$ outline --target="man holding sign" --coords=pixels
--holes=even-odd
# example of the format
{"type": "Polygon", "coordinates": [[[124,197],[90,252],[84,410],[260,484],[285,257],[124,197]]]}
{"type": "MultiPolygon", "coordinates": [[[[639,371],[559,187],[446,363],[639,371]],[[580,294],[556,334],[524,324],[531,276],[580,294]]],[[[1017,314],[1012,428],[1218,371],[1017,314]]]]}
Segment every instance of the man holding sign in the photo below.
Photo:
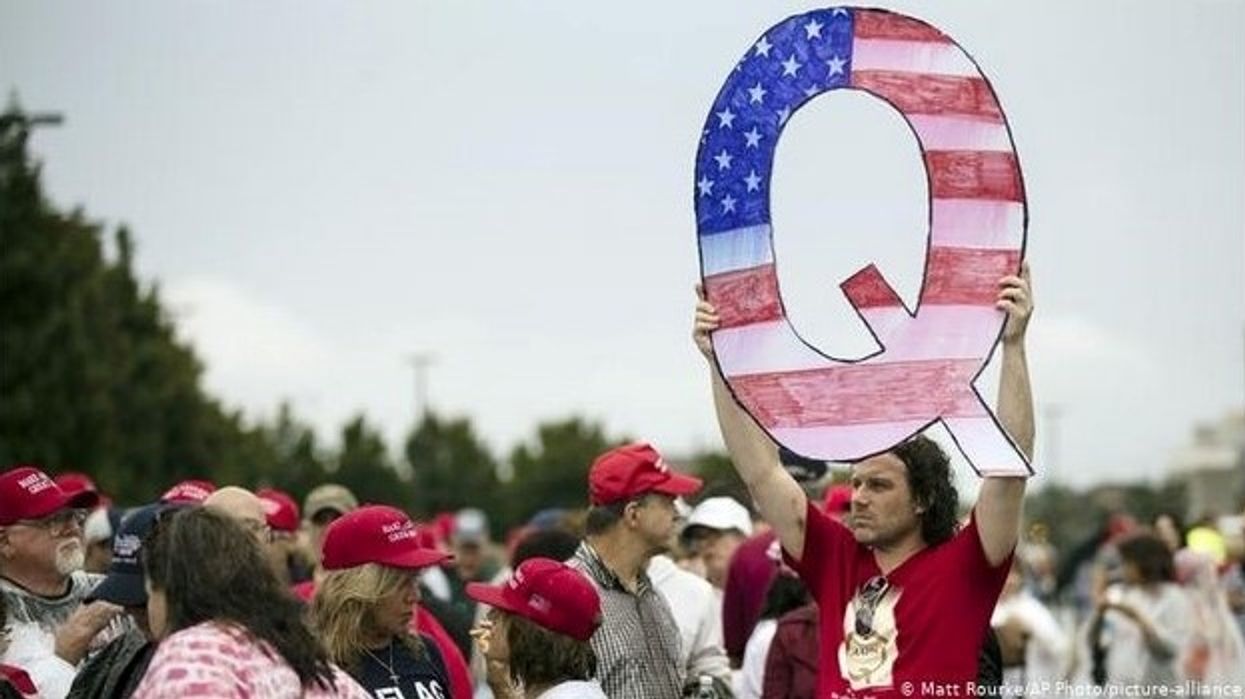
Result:
{"type": "MultiPolygon", "coordinates": [[[[703,295],[696,309],[693,339],[710,364],[717,417],[731,458],[761,512],[776,531],[788,562],[799,572],[821,608],[819,697],[903,695],[967,696],[977,676],[978,653],[1019,536],[1025,477],[986,475],[967,525],[956,530],[957,497],[947,456],[932,440],[920,435],[852,465],[852,510],[846,527],[811,505],[803,490],[780,463],[775,443],[734,400],[717,365],[709,337],[721,320],[703,295]]],[[[1008,314],[1002,337],[1002,366],[997,409],[998,419],[1027,458],[1031,455],[1034,436],[1032,402],[1024,344],[1025,332],[1033,309],[1027,264],[1018,275],[1001,279],[995,306],[1008,314]]]]}

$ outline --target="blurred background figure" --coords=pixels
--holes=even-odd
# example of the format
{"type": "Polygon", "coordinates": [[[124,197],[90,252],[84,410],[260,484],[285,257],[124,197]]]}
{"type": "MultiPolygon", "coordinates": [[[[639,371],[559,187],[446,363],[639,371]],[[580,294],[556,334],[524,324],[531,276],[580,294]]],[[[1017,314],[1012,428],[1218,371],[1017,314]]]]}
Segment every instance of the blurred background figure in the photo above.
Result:
{"type": "Polygon", "coordinates": [[[310,580],[314,571],[313,556],[300,544],[298,536],[301,520],[299,509],[297,503],[292,496],[283,491],[271,488],[263,488],[256,493],[261,502],[271,534],[271,540],[268,549],[275,570],[282,581],[290,585],[310,580]]]}
{"type": "Polygon", "coordinates": [[[1183,669],[1184,677],[1215,686],[1245,686],[1245,641],[1229,607],[1227,595],[1220,583],[1216,565],[1209,554],[1185,548],[1176,553],[1174,559],[1177,580],[1188,594],[1192,611],[1190,647],[1184,656],[1183,669]]]}
{"type": "MultiPolygon", "coordinates": [[[[681,549],[682,534],[676,526],[666,551],[653,556],[647,565],[647,574],[652,584],[667,602],[680,633],[680,663],[689,684],[699,684],[699,678],[703,676],[726,687],[732,684],[730,663],[723,646],[721,594],[702,576],[691,571],[698,567],[684,568],[671,555],[687,556],[681,549]]],[[[688,510],[687,506],[680,498],[675,505],[681,511],[688,510]]]]}
{"type": "Polygon", "coordinates": [[[83,541],[85,552],[83,570],[89,573],[102,574],[106,572],[111,562],[113,537],[119,526],[122,513],[119,509],[109,506],[100,506],[90,511],[83,522],[83,541]]]}
{"type": "Polygon", "coordinates": [[[1070,660],[1071,644],[1053,613],[1027,588],[1023,556],[1019,551],[1013,559],[1011,568],[991,620],[991,625],[996,632],[1003,668],[1003,685],[1005,693],[1031,682],[1033,687],[1049,686],[1053,694],[1055,684],[1064,678],[1070,660]]]}
{"type": "Polygon", "coordinates": [[[777,571],[767,591],[759,619],[746,645],[741,670],[736,677],[735,694],[740,699],[759,699],[764,696],[813,697],[816,680],[817,622],[816,609],[803,583],[793,571],[782,564],[779,545],[775,540],[767,551],[767,556],[777,571]],[[806,607],[812,614],[812,629],[805,629],[801,620],[792,621],[791,614],[806,607]],[[776,642],[781,618],[790,626],[784,631],[782,639],[776,642]],[[806,633],[812,631],[811,657],[807,652],[809,639],[806,633]],[[811,670],[811,683],[806,681],[811,670]]]}
{"type": "Polygon", "coordinates": [[[1172,552],[1162,540],[1146,529],[1119,540],[1116,546],[1119,555],[1121,579],[1119,583],[1109,583],[1105,569],[1096,575],[1095,607],[1088,626],[1089,658],[1089,680],[1096,685],[1129,686],[1177,685],[1184,680],[1183,665],[1191,645],[1192,631],[1192,607],[1188,597],[1175,581],[1172,552]]]}
{"type": "Polygon", "coordinates": [[[443,624],[465,657],[471,657],[473,646],[470,633],[476,619],[477,602],[466,593],[467,584],[474,582],[491,582],[498,574],[501,567],[491,542],[486,514],[477,508],[463,508],[454,515],[450,541],[453,554],[453,560],[440,568],[444,574],[448,595],[445,599],[432,598],[427,601],[430,610],[443,624]]]}
{"type": "Polygon", "coordinates": [[[729,564],[736,550],[753,532],[752,518],[748,509],[733,498],[723,496],[707,498],[695,506],[688,517],[681,535],[682,544],[691,554],[702,561],[706,578],[714,588],[719,599],[726,584],[729,564]]]}
{"type": "Polygon", "coordinates": [[[305,497],[302,511],[306,536],[305,547],[318,560],[319,553],[322,549],[324,533],[329,525],[339,517],[356,509],[359,504],[354,494],[344,486],[334,483],[326,483],[313,488],[305,497]]]}
{"type": "Polygon", "coordinates": [[[160,499],[161,503],[172,504],[189,504],[196,505],[201,504],[217,489],[215,484],[211,481],[199,479],[188,479],[177,483],[164,492],[160,499]]]}

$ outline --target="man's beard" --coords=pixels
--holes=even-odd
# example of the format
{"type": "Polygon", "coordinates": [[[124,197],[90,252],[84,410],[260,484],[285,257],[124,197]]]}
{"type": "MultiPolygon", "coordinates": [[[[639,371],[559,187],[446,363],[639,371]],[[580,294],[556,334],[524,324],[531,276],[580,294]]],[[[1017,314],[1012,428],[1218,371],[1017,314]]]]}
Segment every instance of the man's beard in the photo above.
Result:
{"type": "Polygon", "coordinates": [[[85,562],[85,551],[80,541],[76,538],[64,541],[57,546],[55,564],[57,572],[63,576],[67,576],[74,572],[82,569],[85,562]]]}

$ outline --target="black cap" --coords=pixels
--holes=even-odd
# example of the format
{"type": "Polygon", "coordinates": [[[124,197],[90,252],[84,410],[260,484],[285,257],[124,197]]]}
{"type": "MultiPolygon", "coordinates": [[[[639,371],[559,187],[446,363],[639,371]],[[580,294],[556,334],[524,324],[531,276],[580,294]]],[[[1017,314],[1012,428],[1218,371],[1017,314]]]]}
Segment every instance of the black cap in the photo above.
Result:
{"type": "Polygon", "coordinates": [[[124,517],[113,539],[112,553],[113,557],[105,578],[90,595],[90,599],[99,599],[126,607],[144,606],[147,601],[143,572],[139,556],[143,539],[149,535],[161,513],[171,507],[169,505],[156,503],[135,509],[124,517]]]}

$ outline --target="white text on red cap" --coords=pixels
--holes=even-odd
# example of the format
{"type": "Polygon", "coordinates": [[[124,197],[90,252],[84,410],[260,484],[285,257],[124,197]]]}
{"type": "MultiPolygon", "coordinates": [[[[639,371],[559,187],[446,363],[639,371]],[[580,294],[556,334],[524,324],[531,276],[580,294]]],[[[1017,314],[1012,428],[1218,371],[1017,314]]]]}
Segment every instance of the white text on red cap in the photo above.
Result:
{"type": "Polygon", "coordinates": [[[29,494],[34,495],[54,486],[54,482],[48,478],[45,474],[36,472],[29,475],[18,481],[19,486],[23,487],[29,494]]]}
{"type": "Polygon", "coordinates": [[[408,521],[383,525],[382,530],[391,544],[406,539],[417,538],[417,533],[413,523],[408,521]]]}

